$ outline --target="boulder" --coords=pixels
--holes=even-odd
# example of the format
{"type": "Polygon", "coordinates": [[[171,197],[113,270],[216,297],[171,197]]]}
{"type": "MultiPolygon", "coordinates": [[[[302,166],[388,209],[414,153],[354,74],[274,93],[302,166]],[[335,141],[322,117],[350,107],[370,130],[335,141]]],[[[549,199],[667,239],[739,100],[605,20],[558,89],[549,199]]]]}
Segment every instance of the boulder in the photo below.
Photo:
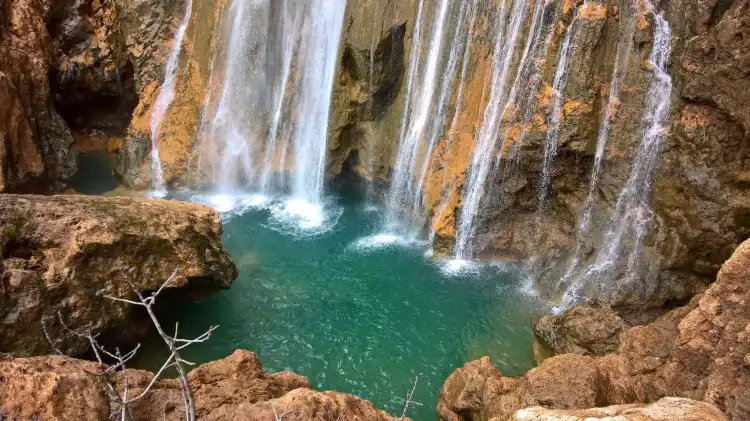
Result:
{"type": "Polygon", "coordinates": [[[116,342],[130,341],[142,336],[149,322],[136,314],[130,304],[112,301],[101,296],[102,291],[119,298],[134,299],[135,295],[125,276],[142,291],[155,291],[172,275],[174,280],[165,288],[163,300],[179,295],[197,299],[229,286],[238,273],[221,244],[222,226],[217,212],[202,205],[162,200],[73,196],[0,195],[0,249],[2,253],[0,264],[0,351],[22,356],[50,353],[50,348],[43,334],[42,321],[62,351],[70,355],[82,355],[89,347],[88,341],[66,332],[59,319],[74,329],[91,329],[116,342]]]}
{"type": "Polygon", "coordinates": [[[534,345],[535,359],[539,363],[549,356],[570,353],[599,356],[614,352],[619,345],[619,335],[630,326],[610,306],[603,302],[592,302],[590,306],[576,306],[566,311],[561,315],[546,315],[540,318],[534,325],[534,331],[535,341],[534,345]]]}
{"type": "Polygon", "coordinates": [[[448,421],[467,420],[505,420],[521,408],[540,406],[551,409],[585,409],[590,407],[653,402],[670,395],[702,401],[717,407],[732,421],[750,420],[750,240],[746,240],[723,265],[714,284],[703,294],[695,297],[688,305],[670,311],[647,325],[633,327],[620,333],[616,353],[595,357],[567,353],[549,358],[520,378],[515,379],[503,377],[491,364],[488,358],[468,363],[450,376],[441,390],[438,411],[440,419],[448,421]]]}
{"type": "MultiPolygon", "coordinates": [[[[238,350],[228,357],[199,366],[188,374],[195,399],[198,419],[222,421],[264,421],[276,419],[274,411],[286,421],[391,421],[396,420],[367,401],[357,397],[335,392],[318,392],[310,389],[308,379],[290,372],[266,373],[255,354],[244,350],[238,350]]],[[[110,411],[115,407],[108,398],[106,385],[100,379],[84,374],[70,362],[58,356],[0,360],[0,415],[13,419],[38,419],[46,421],[105,421],[110,419],[110,411]]],[[[178,421],[184,419],[183,405],[178,381],[174,379],[158,380],[147,395],[129,406],[134,421],[178,421]]],[[[153,374],[145,371],[129,369],[112,376],[113,383],[121,392],[127,375],[130,396],[141,393],[153,378],[153,374]]],[[[73,360],[92,371],[98,368],[96,364],[80,360],[73,360]]]]}
{"type": "Polygon", "coordinates": [[[536,407],[519,410],[506,421],[607,421],[611,420],[624,421],[725,421],[726,417],[714,407],[706,403],[680,398],[664,398],[654,403],[647,405],[621,405],[581,410],[552,410],[541,407],[536,407]]]}

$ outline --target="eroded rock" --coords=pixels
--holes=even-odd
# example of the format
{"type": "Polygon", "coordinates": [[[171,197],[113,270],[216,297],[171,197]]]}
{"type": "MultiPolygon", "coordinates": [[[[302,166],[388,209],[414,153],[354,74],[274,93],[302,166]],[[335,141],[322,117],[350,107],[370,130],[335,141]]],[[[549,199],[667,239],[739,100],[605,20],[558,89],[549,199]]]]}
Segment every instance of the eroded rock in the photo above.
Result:
{"type": "Polygon", "coordinates": [[[519,379],[504,378],[486,358],[468,363],[450,376],[441,390],[438,412],[442,420],[507,420],[517,409],[538,405],[553,409],[584,409],[589,407],[652,402],[668,396],[676,396],[703,401],[718,408],[732,421],[750,420],[750,374],[746,360],[750,349],[750,240],[743,243],[723,266],[714,284],[703,294],[696,297],[687,305],[669,312],[647,325],[633,327],[621,333],[616,353],[599,357],[565,354],[546,359],[542,364],[519,379]]]}
{"type": "Polygon", "coordinates": [[[221,244],[222,227],[217,212],[205,206],[174,201],[76,196],[34,196],[0,195],[0,248],[2,252],[0,303],[0,351],[21,355],[37,355],[50,352],[50,347],[44,338],[41,322],[45,321],[52,337],[60,341],[61,350],[71,355],[82,355],[88,348],[88,341],[73,336],[63,329],[57,317],[58,312],[69,326],[79,329],[87,327],[105,334],[116,331],[117,341],[135,338],[143,334],[144,323],[137,323],[130,305],[111,301],[98,295],[103,290],[116,297],[133,299],[135,295],[125,280],[126,275],[142,291],[155,291],[175,272],[174,281],[165,289],[165,294],[175,291],[184,296],[199,298],[213,291],[228,287],[238,273],[221,244]],[[129,276],[122,273],[130,269],[129,276]]]}
{"type": "MultiPolygon", "coordinates": [[[[318,392],[310,389],[308,379],[290,372],[265,373],[255,353],[238,350],[228,357],[202,365],[191,371],[188,376],[194,394],[198,419],[222,421],[264,421],[276,419],[273,410],[286,421],[333,421],[340,420],[363,421],[392,421],[397,419],[376,408],[369,402],[354,396],[333,392],[318,392]]],[[[35,417],[46,421],[109,420],[111,410],[116,408],[109,400],[105,383],[83,373],[59,356],[0,360],[0,413],[11,418],[31,419],[35,417]]],[[[185,419],[178,380],[165,379],[158,381],[146,396],[129,407],[135,421],[177,421],[185,419]]],[[[123,391],[124,375],[128,377],[130,397],[140,392],[151,382],[153,374],[145,371],[128,369],[126,373],[118,373],[113,380],[119,390],[123,391]]],[[[77,360],[78,364],[92,370],[99,368],[94,363],[77,360]]]]}

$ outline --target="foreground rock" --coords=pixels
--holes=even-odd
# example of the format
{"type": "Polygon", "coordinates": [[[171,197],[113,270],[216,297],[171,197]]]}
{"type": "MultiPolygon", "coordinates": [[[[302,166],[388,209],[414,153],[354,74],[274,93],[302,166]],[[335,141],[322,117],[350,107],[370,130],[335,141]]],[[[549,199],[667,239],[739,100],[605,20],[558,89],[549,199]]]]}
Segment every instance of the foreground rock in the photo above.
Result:
{"type": "Polygon", "coordinates": [[[71,355],[82,355],[88,348],[88,342],[65,331],[57,318],[58,312],[67,324],[75,329],[90,328],[105,335],[101,338],[106,342],[109,333],[116,332],[118,343],[142,335],[146,326],[135,320],[132,305],[113,302],[97,294],[103,290],[116,297],[133,299],[135,295],[123,276],[124,269],[131,269],[129,279],[143,291],[156,290],[175,272],[174,280],[164,291],[165,300],[178,289],[181,295],[197,298],[230,285],[238,273],[221,244],[222,229],[218,213],[203,205],[161,200],[72,196],[34,196],[0,195],[0,237],[2,289],[0,293],[0,351],[22,356],[50,353],[50,348],[43,335],[42,320],[46,324],[51,336],[60,341],[59,348],[71,355]]]}
{"type": "Polygon", "coordinates": [[[705,403],[681,398],[664,398],[653,404],[647,405],[619,405],[602,408],[596,408],[584,410],[551,410],[540,407],[529,408],[517,411],[508,421],[643,421],[722,421],[726,419],[722,413],[714,407],[705,403]]]}
{"type": "MultiPolygon", "coordinates": [[[[395,419],[374,407],[371,403],[353,396],[335,392],[316,392],[309,388],[309,382],[303,377],[290,372],[265,374],[256,354],[239,349],[229,357],[200,366],[189,373],[189,379],[195,396],[198,419],[217,421],[274,420],[274,408],[287,421],[333,421],[338,420],[387,421],[395,419]]],[[[105,386],[102,381],[83,374],[69,362],[57,356],[48,357],[20,358],[0,361],[0,413],[10,418],[32,419],[36,417],[45,421],[72,420],[91,421],[108,420],[112,409],[105,386]]],[[[131,406],[134,421],[184,420],[179,386],[176,380],[160,380],[146,397],[131,406]]],[[[128,369],[127,373],[131,396],[142,391],[152,378],[152,373],[128,369]]],[[[78,361],[89,368],[96,368],[93,363],[78,361]]],[[[120,374],[117,381],[121,388],[123,378],[120,374]]]]}
{"type": "Polygon", "coordinates": [[[487,357],[468,363],[450,376],[441,390],[438,412],[441,420],[507,420],[519,409],[534,406],[541,406],[552,409],[580,409],[613,405],[652,402],[667,396],[677,396],[706,402],[719,408],[732,421],[750,420],[750,240],[743,243],[723,266],[714,284],[702,295],[695,298],[686,306],[671,311],[647,325],[634,327],[621,333],[616,353],[600,357],[572,354],[553,356],[520,378],[504,378],[487,357]]]}

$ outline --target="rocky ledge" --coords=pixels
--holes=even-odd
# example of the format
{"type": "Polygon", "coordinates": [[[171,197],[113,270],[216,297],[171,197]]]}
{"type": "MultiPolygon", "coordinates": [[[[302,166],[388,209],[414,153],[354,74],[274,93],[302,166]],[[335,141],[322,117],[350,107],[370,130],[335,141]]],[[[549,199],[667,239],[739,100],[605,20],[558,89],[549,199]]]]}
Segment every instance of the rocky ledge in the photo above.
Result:
{"type": "Polygon", "coordinates": [[[89,342],[64,330],[59,318],[74,329],[90,328],[106,341],[108,334],[116,333],[118,342],[134,340],[143,335],[149,324],[139,322],[140,318],[130,304],[110,301],[100,295],[103,291],[115,297],[133,299],[135,295],[125,276],[141,291],[155,291],[172,276],[172,280],[164,290],[165,297],[175,294],[198,300],[211,292],[228,287],[238,273],[221,243],[222,226],[217,212],[202,205],[162,200],[69,196],[0,195],[0,326],[0,351],[18,356],[40,355],[52,353],[42,330],[42,321],[63,352],[79,357],[89,349],[89,342]]]}
{"type": "Polygon", "coordinates": [[[503,377],[487,357],[468,363],[451,374],[442,388],[438,405],[439,418],[444,421],[575,420],[620,415],[622,420],[725,420],[719,411],[711,410],[710,405],[719,409],[732,421],[750,420],[750,240],[743,243],[722,267],[714,284],[704,293],[695,297],[688,305],[674,309],[648,324],[632,327],[606,306],[572,309],[562,316],[543,319],[537,326],[537,358],[544,361],[521,378],[503,377]],[[700,403],[661,399],[670,395],[705,402],[700,403]],[[651,405],[622,406],[581,411],[585,408],[657,402],[651,405]],[[537,406],[544,408],[519,409],[537,406]]]}
{"type": "MultiPolygon", "coordinates": [[[[367,401],[353,396],[335,392],[318,392],[311,389],[306,378],[290,372],[265,373],[255,353],[237,349],[230,357],[202,365],[190,372],[188,376],[195,396],[197,416],[201,421],[266,421],[276,419],[274,411],[283,416],[283,421],[391,421],[396,420],[367,401]]],[[[70,362],[60,357],[17,358],[0,361],[0,415],[12,419],[37,419],[47,421],[109,421],[112,408],[105,385],[100,379],[84,374],[70,362]]],[[[178,380],[159,380],[150,393],[130,407],[134,421],[176,421],[184,419],[178,380]]],[[[140,392],[153,379],[153,373],[137,370],[129,370],[117,374],[117,380],[121,387],[126,375],[132,396],[140,392]]],[[[94,362],[76,361],[87,368],[96,368],[94,362]]]]}

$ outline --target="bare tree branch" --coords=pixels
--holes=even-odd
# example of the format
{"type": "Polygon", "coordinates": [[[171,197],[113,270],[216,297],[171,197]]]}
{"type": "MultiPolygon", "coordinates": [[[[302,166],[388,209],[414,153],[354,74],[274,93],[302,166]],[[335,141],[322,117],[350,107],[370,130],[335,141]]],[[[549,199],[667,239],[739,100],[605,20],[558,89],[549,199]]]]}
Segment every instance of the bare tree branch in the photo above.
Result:
{"type": "Polygon", "coordinates": [[[406,413],[410,405],[411,404],[421,406],[423,404],[412,400],[413,395],[416,389],[418,381],[418,376],[416,376],[413,386],[411,390],[407,396],[407,399],[405,400],[397,397],[396,399],[403,401],[405,404],[400,420],[403,421],[406,417],[406,413]]]}
{"type": "MultiPolygon", "coordinates": [[[[56,347],[58,341],[53,341],[43,320],[42,325],[45,337],[54,351],[83,373],[103,379],[117,408],[110,418],[118,417],[122,421],[132,420],[128,405],[141,399],[149,393],[165,371],[172,367],[177,369],[186,421],[196,421],[195,399],[188,380],[186,367],[195,364],[180,357],[179,351],[193,344],[206,342],[219,326],[212,326],[205,332],[193,339],[178,338],[179,325],[176,323],[174,336],[170,336],[165,333],[152,308],[158,295],[176,278],[180,268],[175,269],[165,282],[154,292],[146,298],[129,277],[135,270],[131,268],[124,271],[124,279],[138,298],[137,300],[115,297],[102,290],[96,294],[112,301],[144,307],[157,331],[170,351],[169,357],[154,375],[148,385],[136,396],[129,396],[131,386],[128,377],[126,364],[135,357],[140,348],[140,344],[130,351],[123,354],[118,347],[114,353],[108,351],[97,342],[97,334],[93,334],[91,328],[80,331],[74,330],[64,322],[62,315],[57,313],[60,324],[66,332],[88,341],[99,364],[99,371],[93,371],[85,368],[75,360],[69,357],[56,347]],[[122,371],[122,394],[118,391],[109,375],[117,371],[122,371]],[[114,364],[106,366],[103,356],[115,360],[114,364]]],[[[166,404],[164,410],[164,419],[166,419],[166,404]]]]}

